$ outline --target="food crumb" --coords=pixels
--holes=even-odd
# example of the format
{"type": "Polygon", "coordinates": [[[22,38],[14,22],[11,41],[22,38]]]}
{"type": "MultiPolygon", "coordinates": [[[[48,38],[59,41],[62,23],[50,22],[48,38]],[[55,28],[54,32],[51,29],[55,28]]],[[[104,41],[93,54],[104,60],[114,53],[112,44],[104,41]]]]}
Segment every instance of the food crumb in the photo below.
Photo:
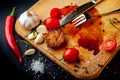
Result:
{"type": "Polygon", "coordinates": [[[98,64],[98,67],[103,67],[103,65],[102,64],[98,64]]]}
{"type": "Polygon", "coordinates": [[[115,75],[117,72],[114,72],[115,75]]]}
{"type": "Polygon", "coordinates": [[[107,77],[107,74],[105,74],[104,77],[107,77]]]}
{"type": "Polygon", "coordinates": [[[106,68],[107,69],[109,69],[108,65],[106,68]]]}
{"type": "Polygon", "coordinates": [[[55,77],[54,75],[53,79],[57,78],[55,77]]]}

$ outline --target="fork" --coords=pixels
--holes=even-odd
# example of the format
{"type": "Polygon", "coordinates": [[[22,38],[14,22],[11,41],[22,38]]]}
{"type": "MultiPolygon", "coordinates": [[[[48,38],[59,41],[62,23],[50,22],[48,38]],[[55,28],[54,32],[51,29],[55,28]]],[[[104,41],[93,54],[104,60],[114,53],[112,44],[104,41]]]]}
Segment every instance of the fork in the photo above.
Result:
{"type": "Polygon", "coordinates": [[[83,23],[89,19],[93,17],[105,16],[111,14],[115,13],[119,13],[120,12],[120,8],[119,8],[115,10],[113,10],[113,11],[101,14],[94,15],[85,13],[83,14],[81,14],[75,18],[71,21],[74,26],[76,27],[83,23]]]}

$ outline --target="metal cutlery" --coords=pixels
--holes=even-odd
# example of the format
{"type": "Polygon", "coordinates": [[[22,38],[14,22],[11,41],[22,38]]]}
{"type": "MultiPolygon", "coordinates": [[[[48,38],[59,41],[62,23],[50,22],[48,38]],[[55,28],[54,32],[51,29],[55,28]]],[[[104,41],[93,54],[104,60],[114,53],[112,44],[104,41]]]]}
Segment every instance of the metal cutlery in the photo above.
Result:
{"type": "Polygon", "coordinates": [[[81,14],[70,22],[73,22],[71,23],[75,25],[75,27],[76,27],[83,23],[89,19],[93,17],[104,16],[115,13],[119,13],[120,11],[120,7],[119,9],[111,11],[112,12],[109,12],[101,14],[94,15],[90,14],[86,14],[86,13],[81,14]]]}
{"type": "Polygon", "coordinates": [[[71,21],[79,15],[82,14],[88,10],[92,8],[98,3],[104,0],[93,0],[85,4],[83,4],[83,5],[78,7],[78,8],[74,10],[70,13],[60,20],[60,26],[63,26],[67,23],[71,21]]]}

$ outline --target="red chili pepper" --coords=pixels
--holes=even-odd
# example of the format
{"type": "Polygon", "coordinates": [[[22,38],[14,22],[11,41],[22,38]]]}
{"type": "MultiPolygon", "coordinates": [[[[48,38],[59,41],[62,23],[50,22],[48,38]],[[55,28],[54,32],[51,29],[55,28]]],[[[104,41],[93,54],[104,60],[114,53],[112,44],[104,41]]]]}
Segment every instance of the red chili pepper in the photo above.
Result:
{"type": "Polygon", "coordinates": [[[13,29],[15,18],[14,19],[15,8],[16,8],[15,6],[12,10],[12,11],[9,16],[6,17],[5,24],[4,29],[5,27],[4,32],[4,34],[7,42],[8,44],[14,52],[18,58],[20,63],[22,62],[22,54],[21,54],[15,39],[13,33],[13,29]]]}

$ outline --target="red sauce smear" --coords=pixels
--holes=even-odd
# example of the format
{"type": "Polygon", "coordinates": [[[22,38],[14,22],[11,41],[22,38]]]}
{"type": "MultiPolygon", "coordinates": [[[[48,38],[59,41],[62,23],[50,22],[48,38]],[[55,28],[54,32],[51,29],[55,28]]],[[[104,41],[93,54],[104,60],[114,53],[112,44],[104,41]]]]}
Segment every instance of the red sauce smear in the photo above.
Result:
{"type": "Polygon", "coordinates": [[[76,5],[69,5],[67,6],[66,6],[61,9],[62,15],[64,15],[64,16],[68,14],[72,11],[76,9],[78,6],[76,5]]]}
{"type": "MultiPolygon", "coordinates": [[[[76,39],[78,39],[74,41],[78,41],[75,43],[78,43],[80,47],[82,47],[90,51],[94,51],[93,54],[96,55],[98,54],[100,50],[99,47],[102,43],[103,41],[103,35],[102,26],[103,26],[102,24],[101,17],[96,17],[89,19],[89,20],[82,24],[77,27],[74,27],[74,25],[70,23],[66,24],[64,29],[63,30],[65,33],[71,36],[76,39]]],[[[98,14],[98,13],[97,9],[93,8],[92,9],[87,12],[87,13],[92,14],[98,14]]]]}

